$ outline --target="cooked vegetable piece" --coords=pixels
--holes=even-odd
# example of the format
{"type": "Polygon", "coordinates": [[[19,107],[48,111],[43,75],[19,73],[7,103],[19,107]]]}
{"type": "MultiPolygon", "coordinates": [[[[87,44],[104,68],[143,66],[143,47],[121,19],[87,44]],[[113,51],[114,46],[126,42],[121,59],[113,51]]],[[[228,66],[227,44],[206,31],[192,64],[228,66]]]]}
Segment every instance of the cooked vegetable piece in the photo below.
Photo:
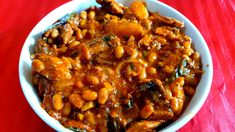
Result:
{"type": "Polygon", "coordinates": [[[121,37],[127,36],[131,36],[131,35],[138,38],[139,37],[141,37],[143,32],[144,32],[142,26],[136,23],[132,22],[128,22],[122,21],[118,22],[114,21],[112,21],[108,23],[105,28],[107,31],[108,32],[114,33],[115,34],[121,37]]]}
{"type": "Polygon", "coordinates": [[[148,18],[149,15],[147,10],[144,4],[142,3],[144,2],[136,1],[132,3],[130,7],[131,12],[139,19],[142,20],[140,19],[144,19],[148,18]]]}

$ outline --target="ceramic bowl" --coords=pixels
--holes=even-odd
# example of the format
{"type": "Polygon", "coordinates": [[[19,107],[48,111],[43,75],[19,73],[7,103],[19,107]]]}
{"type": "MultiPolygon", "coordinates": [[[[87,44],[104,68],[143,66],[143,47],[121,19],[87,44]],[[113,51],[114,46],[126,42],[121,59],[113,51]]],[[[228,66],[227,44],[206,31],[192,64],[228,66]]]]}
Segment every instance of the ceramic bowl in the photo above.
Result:
{"type": "MultiPolygon", "coordinates": [[[[37,40],[47,28],[51,26],[53,23],[67,15],[74,12],[79,12],[88,8],[91,6],[100,6],[93,0],[79,0],[75,1],[71,1],[62,5],[51,12],[47,15],[35,26],[26,39],[21,52],[19,63],[19,73],[20,83],[25,97],[32,108],[39,117],[46,123],[51,127],[57,131],[71,131],[63,126],[56,120],[49,115],[40,105],[40,100],[36,91],[32,84],[31,62],[30,55],[34,50],[34,46],[37,40]]],[[[211,56],[207,45],[204,39],[196,27],[184,16],[176,10],[169,6],[159,1],[155,0],[146,0],[148,10],[152,12],[158,12],[162,15],[172,17],[185,22],[186,28],[185,33],[192,38],[193,44],[196,51],[200,53],[202,61],[203,67],[203,74],[199,84],[196,89],[195,94],[187,107],[184,111],[182,115],[175,121],[164,128],[160,131],[176,131],[184,125],[191,119],[192,119],[202,106],[205,101],[210,90],[212,79],[213,68],[211,56]]],[[[134,0],[119,0],[117,1],[127,6],[134,0]]]]}

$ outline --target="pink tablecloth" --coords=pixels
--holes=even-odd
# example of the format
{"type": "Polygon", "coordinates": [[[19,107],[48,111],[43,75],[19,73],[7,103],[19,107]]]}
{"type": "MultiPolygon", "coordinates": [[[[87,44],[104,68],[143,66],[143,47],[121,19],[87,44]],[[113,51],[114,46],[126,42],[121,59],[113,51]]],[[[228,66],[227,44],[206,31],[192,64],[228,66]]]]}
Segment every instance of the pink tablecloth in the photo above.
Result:
{"type": "MultiPolygon", "coordinates": [[[[213,82],[210,93],[205,103],[202,108],[193,119],[178,131],[202,131],[206,132],[211,131],[235,131],[235,60],[235,0],[160,0],[162,1],[178,10],[192,21],[200,31],[204,37],[208,45],[212,55],[214,68],[213,82]]],[[[11,131],[22,131],[26,132],[37,131],[54,131],[50,127],[45,124],[32,110],[25,99],[21,90],[18,77],[18,61],[20,52],[24,41],[28,34],[38,21],[42,18],[49,12],[58,6],[69,0],[1,0],[0,3],[0,82],[0,132],[11,131]]]]}

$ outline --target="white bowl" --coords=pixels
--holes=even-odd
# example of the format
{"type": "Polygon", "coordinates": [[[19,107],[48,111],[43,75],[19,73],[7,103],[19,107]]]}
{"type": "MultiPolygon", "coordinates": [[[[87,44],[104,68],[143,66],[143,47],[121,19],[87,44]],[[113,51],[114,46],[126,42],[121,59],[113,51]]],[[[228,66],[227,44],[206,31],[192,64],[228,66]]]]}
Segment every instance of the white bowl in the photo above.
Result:
{"type": "MultiPolygon", "coordinates": [[[[34,88],[31,81],[32,80],[31,65],[32,60],[30,59],[30,55],[33,51],[34,46],[36,41],[39,37],[44,31],[46,29],[59,19],[70,13],[75,12],[79,12],[88,8],[93,5],[100,6],[93,0],[79,0],[77,1],[71,1],[57,8],[51,12],[46,16],[36,25],[28,36],[23,46],[20,57],[19,64],[19,73],[20,83],[24,94],[27,100],[32,108],[39,117],[50,126],[57,131],[71,131],[64,127],[56,120],[47,114],[47,113],[40,105],[40,100],[35,89],[34,88]]],[[[176,121],[166,127],[161,131],[176,131],[188,122],[199,110],[205,101],[210,90],[212,79],[213,68],[211,56],[208,48],[206,43],[204,39],[196,27],[184,16],[173,8],[166,5],[161,2],[154,0],[146,0],[147,5],[148,9],[152,12],[158,12],[163,15],[167,16],[172,17],[185,22],[186,28],[186,34],[192,38],[195,48],[201,55],[204,73],[203,74],[200,82],[197,87],[196,92],[187,108],[185,109],[183,113],[176,121]]],[[[125,5],[129,6],[132,0],[117,0],[125,5]]]]}

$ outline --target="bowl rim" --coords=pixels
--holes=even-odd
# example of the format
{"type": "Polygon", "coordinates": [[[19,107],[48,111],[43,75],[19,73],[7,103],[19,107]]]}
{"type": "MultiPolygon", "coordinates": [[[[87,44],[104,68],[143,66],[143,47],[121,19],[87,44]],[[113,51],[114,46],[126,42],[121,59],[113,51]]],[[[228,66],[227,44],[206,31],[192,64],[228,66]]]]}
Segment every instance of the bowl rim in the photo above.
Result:
{"type": "MultiPolygon", "coordinates": [[[[203,44],[205,49],[204,50],[206,55],[207,64],[209,64],[209,66],[207,70],[207,73],[203,73],[203,76],[206,76],[207,80],[207,83],[205,84],[205,88],[204,92],[200,94],[200,100],[195,104],[195,108],[190,111],[190,114],[186,114],[184,115],[185,112],[175,121],[162,129],[161,131],[175,131],[182,127],[183,126],[196,115],[201,108],[205,101],[209,93],[211,87],[213,75],[213,67],[212,58],[208,47],[206,42],[203,37],[199,31],[191,21],[178,11],[172,7],[167,5],[164,3],[160,1],[154,0],[145,0],[148,1],[153,2],[157,5],[167,9],[171,11],[171,12],[175,12],[180,17],[184,19],[184,22],[189,24],[192,29],[196,34],[199,38],[200,40],[203,44]]],[[[24,43],[20,54],[18,71],[20,82],[21,88],[26,99],[30,106],[33,110],[44,122],[55,130],[58,131],[70,131],[66,128],[64,126],[61,130],[61,125],[57,123],[54,121],[59,122],[53,118],[48,120],[48,116],[50,116],[45,110],[44,112],[38,109],[42,108],[33,102],[36,100],[32,101],[32,96],[27,93],[27,89],[25,87],[26,83],[26,76],[22,76],[25,69],[23,69],[24,52],[27,47],[28,49],[29,38],[32,37],[34,30],[44,21],[63,8],[73,3],[80,2],[76,1],[70,1],[65,3],[51,11],[37,23],[28,35],[24,43]]],[[[30,88],[33,88],[32,84],[28,84],[27,85],[32,87],[30,88]]],[[[188,108],[191,103],[190,101],[190,103],[185,110],[188,108]]],[[[119,1],[127,1],[125,0],[116,0],[119,1]]],[[[201,78],[200,82],[200,84],[202,80],[201,78]]],[[[85,0],[81,0],[79,1],[83,1],[85,0]]]]}

